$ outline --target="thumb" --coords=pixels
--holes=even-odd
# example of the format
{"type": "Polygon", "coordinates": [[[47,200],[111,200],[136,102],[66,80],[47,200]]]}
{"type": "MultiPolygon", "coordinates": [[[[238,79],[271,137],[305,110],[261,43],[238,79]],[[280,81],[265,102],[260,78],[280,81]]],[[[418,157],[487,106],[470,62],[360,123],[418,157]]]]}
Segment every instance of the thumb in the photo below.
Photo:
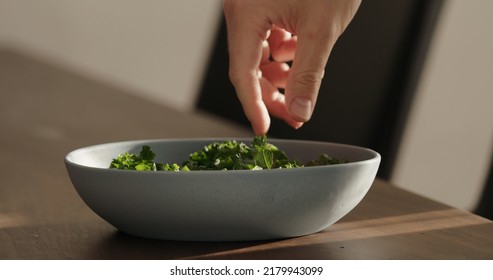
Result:
{"type": "Polygon", "coordinates": [[[296,120],[302,122],[308,121],[311,117],[315,105],[322,80],[326,63],[334,45],[338,38],[343,32],[355,14],[361,2],[360,0],[341,0],[337,1],[318,1],[317,3],[311,2],[312,5],[305,5],[305,9],[300,11],[299,20],[295,25],[295,29],[298,40],[292,67],[286,84],[285,95],[288,113],[296,120]]]}
{"type": "Polygon", "coordinates": [[[323,35],[321,31],[315,32],[310,30],[304,33],[300,31],[297,35],[298,39],[296,52],[286,86],[285,92],[287,108],[290,115],[296,120],[302,122],[306,122],[311,118],[316,102],[321,83],[324,76],[324,70],[329,56],[333,46],[337,38],[330,34],[323,35]]]}

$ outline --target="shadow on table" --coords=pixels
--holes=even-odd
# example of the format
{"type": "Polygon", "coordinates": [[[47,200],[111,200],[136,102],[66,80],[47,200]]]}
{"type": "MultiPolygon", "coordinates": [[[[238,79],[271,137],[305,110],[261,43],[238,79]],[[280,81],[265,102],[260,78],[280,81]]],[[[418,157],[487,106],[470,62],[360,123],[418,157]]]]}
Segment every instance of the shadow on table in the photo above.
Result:
{"type": "Polygon", "coordinates": [[[282,240],[271,243],[261,244],[245,248],[195,256],[194,259],[335,259],[491,259],[493,255],[493,241],[489,238],[493,232],[493,228],[490,222],[482,217],[476,216],[471,217],[469,213],[461,210],[449,208],[441,210],[354,221],[340,221],[326,230],[319,233],[302,237],[282,240]]]}
{"type": "Polygon", "coordinates": [[[387,224],[387,220],[380,223],[370,222],[363,228],[358,229],[352,227],[351,222],[341,223],[339,227],[334,226],[323,232],[302,237],[279,240],[246,242],[181,242],[146,239],[135,237],[119,232],[110,235],[95,247],[94,254],[88,256],[92,259],[199,259],[234,260],[257,259],[285,260],[294,259],[423,259],[493,259],[493,242],[488,236],[492,234],[492,228],[490,224],[478,222],[465,225],[452,227],[442,226],[431,218],[427,226],[416,219],[414,227],[411,221],[395,224],[387,224]]]}
{"type": "Polygon", "coordinates": [[[96,245],[93,252],[88,256],[92,259],[184,259],[194,258],[196,256],[213,254],[226,251],[239,250],[260,245],[264,245],[274,241],[229,242],[201,242],[171,241],[141,238],[132,236],[116,230],[113,234],[109,235],[96,245]]]}
{"type": "Polygon", "coordinates": [[[300,240],[290,240],[282,241],[276,246],[268,246],[271,248],[264,248],[260,245],[247,250],[223,252],[214,255],[200,256],[194,259],[234,259],[243,260],[254,259],[289,260],[324,260],[328,259],[339,260],[375,260],[382,259],[387,260],[391,259],[399,260],[493,260],[493,242],[487,236],[492,234],[491,225],[479,224],[468,226],[398,234],[356,239],[338,240],[316,243],[305,243],[302,236],[300,240]],[[461,236],[460,241],[456,236],[461,236]],[[297,246],[292,243],[299,243],[297,246]]]}

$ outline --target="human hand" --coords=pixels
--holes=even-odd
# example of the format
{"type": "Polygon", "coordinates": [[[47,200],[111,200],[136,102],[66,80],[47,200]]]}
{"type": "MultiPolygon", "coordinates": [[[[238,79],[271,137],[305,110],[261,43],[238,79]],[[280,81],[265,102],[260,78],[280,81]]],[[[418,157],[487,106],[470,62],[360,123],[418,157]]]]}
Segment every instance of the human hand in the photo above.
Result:
{"type": "Polygon", "coordinates": [[[266,135],[270,125],[270,114],[283,120],[294,128],[298,128],[310,119],[316,102],[326,63],[334,45],[354,16],[362,0],[224,0],[224,11],[227,25],[230,60],[229,76],[245,113],[251,124],[256,135],[266,135]],[[279,92],[279,88],[284,88],[284,94],[279,92]],[[293,61],[291,68],[286,62],[293,61]]]}

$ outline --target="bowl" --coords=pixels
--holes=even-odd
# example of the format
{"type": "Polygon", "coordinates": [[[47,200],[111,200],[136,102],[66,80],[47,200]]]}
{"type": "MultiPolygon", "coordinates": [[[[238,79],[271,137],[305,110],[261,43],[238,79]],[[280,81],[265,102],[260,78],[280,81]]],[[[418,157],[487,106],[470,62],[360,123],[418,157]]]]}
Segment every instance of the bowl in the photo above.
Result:
{"type": "MultiPolygon", "coordinates": [[[[156,162],[183,162],[191,152],[198,151],[211,142],[220,142],[232,139],[207,138],[203,139],[173,139],[128,141],[95,145],[74,150],[65,156],[65,163],[70,179],[81,198],[95,213],[122,232],[135,236],[157,239],[189,241],[241,241],[283,239],[311,234],[324,230],[347,214],[362,200],[374,181],[380,162],[380,154],[367,148],[341,144],[314,141],[269,139],[270,142],[286,152],[290,159],[296,159],[305,162],[316,158],[322,153],[347,160],[344,164],[287,169],[199,171],[180,172],[166,171],[140,171],[108,169],[111,159],[125,152],[138,153],[143,145],[148,145],[156,154],[156,162]]],[[[251,139],[234,139],[250,144],[251,139]]]]}

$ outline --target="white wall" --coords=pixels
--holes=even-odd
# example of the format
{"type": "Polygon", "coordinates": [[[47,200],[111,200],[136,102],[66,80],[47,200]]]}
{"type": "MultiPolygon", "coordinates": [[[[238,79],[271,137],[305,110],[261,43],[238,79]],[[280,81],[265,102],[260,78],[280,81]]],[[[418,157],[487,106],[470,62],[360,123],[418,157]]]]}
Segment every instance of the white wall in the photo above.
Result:
{"type": "Polygon", "coordinates": [[[198,86],[215,33],[221,10],[222,0],[147,0],[143,1],[121,0],[0,0],[0,45],[9,45],[46,58],[83,73],[138,92],[148,98],[185,110],[191,109],[196,96],[198,86]]]}
{"type": "MultiPolygon", "coordinates": [[[[42,0],[0,0],[0,45],[9,45],[46,58],[90,76],[140,93],[145,97],[184,110],[192,109],[219,17],[221,0],[42,0]]],[[[472,209],[483,185],[493,143],[493,34],[491,30],[493,23],[493,0],[447,0],[432,46],[398,158],[395,174],[392,179],[394,183],[407,189],[464,209],[472,209]]]]}
{"type": "Polygon", "coordinates": [[[454,206],[470,210],[474,208],[485,181],[493,146],[493,18],[490,14],[493,10],[493,0],[448,0],[445,5],[431,48],[417,95],[405,133],[394,175],[392,179],[396,184],[454,206]]]}

